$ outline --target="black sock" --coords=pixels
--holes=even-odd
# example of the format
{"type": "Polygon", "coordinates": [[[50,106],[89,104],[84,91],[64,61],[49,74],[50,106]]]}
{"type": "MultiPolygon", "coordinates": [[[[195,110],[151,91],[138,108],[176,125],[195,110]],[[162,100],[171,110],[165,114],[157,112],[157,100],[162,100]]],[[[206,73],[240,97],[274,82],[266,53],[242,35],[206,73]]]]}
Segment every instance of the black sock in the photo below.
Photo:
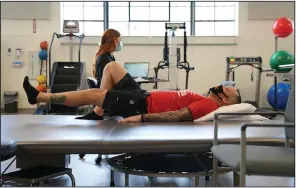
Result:
{"type": "Polygon", "coordinates": [[[40,92],[29,83],[29,79],[27,75],[24,79],[23,83],[23,87],[26,93],[29,103],[33,105],[37,103],[37,97],[39,93],[40,92]]]}
{"type": "Polygon", "coordinates": [[[100,116],[98,115],[93,111],[85,115],[80,117],[76,117],[75,119],[79,119],[90,120],[103,120],[103,116],[100,116]]]}

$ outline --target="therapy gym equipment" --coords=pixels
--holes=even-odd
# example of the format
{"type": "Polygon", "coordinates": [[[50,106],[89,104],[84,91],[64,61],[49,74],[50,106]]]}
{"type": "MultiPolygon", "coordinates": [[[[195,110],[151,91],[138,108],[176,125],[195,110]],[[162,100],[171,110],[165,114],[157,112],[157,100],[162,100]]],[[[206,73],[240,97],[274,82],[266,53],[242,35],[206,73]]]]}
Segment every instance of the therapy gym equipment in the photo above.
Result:
{"type": "MultiPolygon", "coordinates": [[[[257,78],[255,96],[255,101],[252,102],[255,102],[257,104],[257,108],[259,104],[260,90],[261,80],[261,73],[263,72],[262,65],[262,58],[260,57],[227,57],[226,60],[226,74],[225,81],[230,81],[230,76],[232,72],[232,80],[234,83],[235,79],[235,73],[234,69],[235,69],[241,66],[246,65],[250,66],[257,69],[257,78]]],[[[251,81],[255,80],[254,79],[254,76],[252,71],[251,76],[251,81]]]]}
{"type": "MultiPolygon", "coordinates": [[[[163,52],[163,61],[159,62],[157,67],[154,67],[155,73],[155,78],[158,78],[158,73],[160,69],[162,69],[169,68],[168,75],[168,79],[170,82],[170,89],[178,89],[178,69],[184,69],[186,72],[186,79],[185,88],[188,89],[188,85],[189,73],[192,70],[194,70],[194,67],[190,67],[190,65],[188,61],[187,60],[187,45],[186,24],[184,23],[165,23],[165,36],[163,52]],[[177,47],[177,44],[176,37],[175,33],[177,29],[183,29],[184,31],[184,43],[183,45],[184,49],[183,60],[184,61],[180,62],[180,48],[177,47]],[[169,32],[170,40],[170,47],[168,44],[168,34],[169,32]]],[[[156,83],[154,87],[156,90],[158,87],[158,83],[156,83]]]]}
{"type": "MultiPolygon", "coordinates": [[[[48,45],[47,41],[42,41],[40,44],[40,46],[41,50],[39,51],[38,56],[40,60],[40,67],[39,74],[36,79],[36,80],[38,84],[35,88],[39,91],[42,92],[47,92],[48,88],[48,84],[47,80],[48,74],[48,64],[47,57],[48,59],[48,54],[47,49],[48,51],[48,45]],[[45,63],[45,71],[44,69],[43,65],[45,63]],[[45,76],[44,74],[44,70],[45,72],[45,76]]],[[[42,115],[46,114],[46,105],[43,105],[39,103],[38,102],[36,111],[33,113],[36,115],[42,115]]]]}
{"type": "MultiPolygon", "coordinates": [[[[278,84],[277,78],[281,76],[286,79],[285,80],[289,79],[290,83],[294,76],[294,69],[295,60],[294,55],[287,51],[283,50],[278,50],[278,38],[284,38],[290,35],[293,31],[293,24],[291,20],[285,17],[282,17],[275,21],[273,28],[273,32],[275,35],[275,50],[274,54],[270,57],[270,70],[262,70],[262,57],[227,57],[227,66],[226,81],[230,80],[230,75],[232,71],[232,80],[235,81],[235,74],[234,69],[242,65],[249,65],[254,68],[258,69],[256,88],[255,99],[256,104],[259,105],[260,88],[261,80],[261,72],[273,72],[275,73],[267,73],[266,77],[267,76],[274,77],[274,84],[267,93],[267,99],[269,103],[275,110],[279,109],[283,110],[285,108],[289,93],[289,84],[284,83],[280,82],[278,84]]],[[[251,74],[251,79],[253,82],[253,71],[251,74]]]]}
{"type": "Polygon", "coordinates": [[[69,53],[70,51],[69,58],[70,62],[73,62],[73,37],[77,38],[79,39],[78,58],[78,62],[80,62],[81,56],[81,50],[82,40],[83,40],[85,36],[83,33],[80,35],[75,35],[75,33],[79,33],[79,23],[77,20],[71,21],[73,20],[64,20],[63,28],[63,32],[67,34],[58,34],[55,32],[53,33],[49,50],[49,84],[50,86],[52,82],[51,75],[51,55],[54,38],[57,37],[58,39],[66,37],[69,37],[69,53]]]}
{"type": "Polygon", "coordinates": [[[293,22],[289,18],[285,17],[281,17],[274,22],[273,27],[273,32],[275,35],[274,39],[275,41],[275,46],[274,53],[270,59],[270,66],[274,71],[274,73],[268,73],[267,76],[274,77],[274,85],[269,90],[267,94],[267,99],[270,105],[276,110],[278,109],[283,110],[287,100],[289,91],[284,91],[285,88],[290,89],[286,84],[278,81],[278,77],[286,78],[284,79],[289,81],[291,87],[292,80],[294,77],[295,57],[290,52],[283,50],[278,50],[278,42],[279,38],[285,38],[289,36],[293,31],[293,22]],[[270,96],[272,95],[271,91],[274,91],[274,96],[270,96]],[[271,103],[274,98],[274,104],[271,103]]]}
{"type": "MultiPolygon", "coordinates": [[[[86,79],[86,72],[85,63],[81,61],[81,51],[82,41],[85,36],[83,33],[81,35],[77,35],[74,33],[79,33],[79,22],[76,20],[64,20],[63,32],[67,34],[58,34],[55,32],[53,33],[51,42],[49,50],[49,87],[52,93],[71,91],[86,89],[87,88],[86,79]],[[70,52],[69,62],[65,62],[59,61],[52,63],[51,54],[55,36],[60,39],[61,38],[69,38],[70,52]],[[76,61],[73,60],[73,49],[74,43],[73,38],[79,39],[78,54],[78,60],[76,61]]],[[[76,107],[68,107],[61,105],[49,104],[47,113],[56,114],[78,114],[80,108],[76,107]]]]}
{"type": "Polygon", "coordinates": [[[290,84],[288,83],[280,82],[278,83],[277,83],[276,87],[274,85],[270,87],[270,88],[267,93],[267,99],[270,105],[275,109],[279,109],[284,110],[286,106],[289,95],[290,89],[290,84]],[[277,103],[275,103],[275,97],[277,97],[277,103]],[[278,89],[276,91],[275,87],[276,88],[278,89]]]}
{"type": "Polygon", "coordinates": [[[284,38],[290,35],[293,31],[293,23],[289,18],[285,17],[282,17],[278,19],[274,22],[273,27],[273,33],[274,33],[276,37],[280,38],[284,38]]]}
{"type": "Polygon", "coordinates": [[[283,50],[278,50],[271,56],[270,61],[270,67],[276,71],[276,72],[281,73],[286,73],[291,71],[292,69],[292,67],[284,66],[285,65],[289,65],[294,64],[295,59],[294,58],[294,54],[293,56],[290,52],[283,50]]]}

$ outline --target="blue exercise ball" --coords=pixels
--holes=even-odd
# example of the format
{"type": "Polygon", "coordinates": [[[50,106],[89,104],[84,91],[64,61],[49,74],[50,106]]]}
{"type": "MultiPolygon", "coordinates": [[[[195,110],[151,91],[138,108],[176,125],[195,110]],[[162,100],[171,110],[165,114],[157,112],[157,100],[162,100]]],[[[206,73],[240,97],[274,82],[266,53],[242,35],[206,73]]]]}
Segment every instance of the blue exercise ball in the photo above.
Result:
{"type": "Polygon", "coordinates": [[[287,104],[287,102],[289,95],[290,89],[290,85],[287,83],[279,82],[281,83],[277,83],[277,93],[276,91],[277,98],[277,102],[275,105],[275,86],[273,85],[268,91],[267,95],[267,99],[269,103],[273,108],[278,109],[285,109],[287,104]]]}
{"type": "Polygon", "coordinates": [[[42,60],[46,60],[48,56],[47,51],[45,50],[41,50],[39,53],[39,58],[42,60]]]}

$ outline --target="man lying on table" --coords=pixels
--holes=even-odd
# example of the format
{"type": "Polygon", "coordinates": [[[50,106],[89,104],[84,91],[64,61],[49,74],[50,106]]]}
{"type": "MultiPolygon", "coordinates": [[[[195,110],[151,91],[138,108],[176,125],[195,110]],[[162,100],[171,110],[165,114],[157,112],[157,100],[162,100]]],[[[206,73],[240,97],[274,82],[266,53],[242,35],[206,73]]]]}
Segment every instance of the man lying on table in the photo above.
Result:
{"type": "Polygon", "coordinates": [[[90,89],[86,90],[57,93],[45,93],[37,91],[29,82],[28,76],[24,78],[23,87],[27,95],[29,103],[33,105],[39,102],[43,102],[55,104],[59,104],[73,107],[85,105],[96,105],[96,108],[90,113],[75,119],[99,120],[103,120],[103,115],[105,109],[110,116],[121,116],[125,118],[119,121],[123,123],[140,122],[165,122],[192,121],[201,117],[223,106],[241,103],[241,97],[239,92],[235,87],[229,86],[220,86],[209,88],[210,93],[207,97],[188,90],[177,91],[171,90],[154,90],[148,93],[140,88],[140,87],[125,69],[116,62],[111,62],[105,67],[101,83],[100,88],[90,89]]]}

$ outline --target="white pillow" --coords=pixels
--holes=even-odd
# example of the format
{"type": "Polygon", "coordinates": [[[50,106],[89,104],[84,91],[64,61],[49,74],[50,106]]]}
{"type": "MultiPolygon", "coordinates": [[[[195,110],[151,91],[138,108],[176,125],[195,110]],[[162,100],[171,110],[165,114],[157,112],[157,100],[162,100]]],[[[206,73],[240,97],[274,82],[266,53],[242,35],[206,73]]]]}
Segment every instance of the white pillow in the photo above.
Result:
{"type": "Polygon", "coordinates": [[[232,118],[228,118],[229,120],[244,121],[260,121],[269,120],[269,119],[263,116],[259,115],[243,115],[241,116],[234,117],[232,118]]]}
{"type": "MultiPolygon", "coordinates": [[[[200,118],[195,120],[196,121],[210,121],[214,120],[214,114],[217,113],[250,113],[255,112],[257,108],[252,105],[248,103],[239,103],[241,104],[236,104],[227,106],[223,106],[212,112],[200,118]]],[[[262,116],[258,115],[247,115],[239,117],[238,115],[223,115],[225,116],[220,116],[220,119],[245,120],[268,120],[268,119],[262,116]]]]}

